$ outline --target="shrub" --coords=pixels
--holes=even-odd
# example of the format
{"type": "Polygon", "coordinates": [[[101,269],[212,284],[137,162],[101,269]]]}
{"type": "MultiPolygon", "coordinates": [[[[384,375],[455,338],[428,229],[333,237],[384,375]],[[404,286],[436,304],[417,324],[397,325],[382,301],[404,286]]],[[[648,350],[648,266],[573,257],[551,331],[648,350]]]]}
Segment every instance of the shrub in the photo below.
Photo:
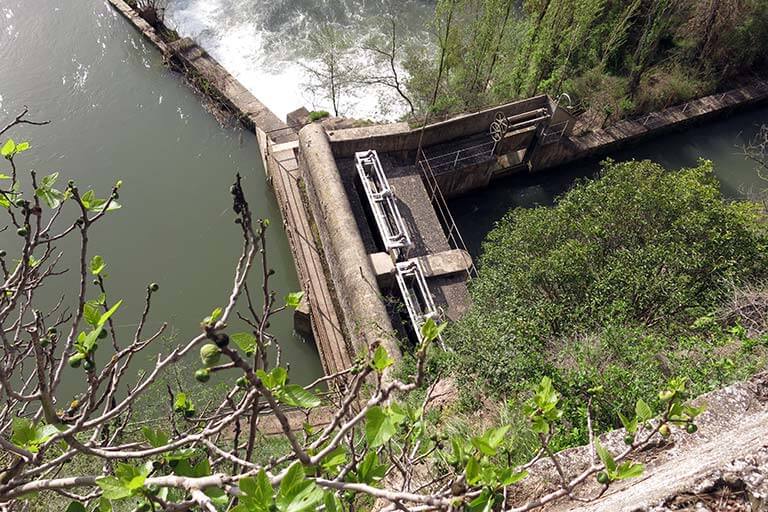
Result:
{"type": "Polygon", "coordinates": [[[640,112],[654,112],[704,95],[712,91],[713,86],[705,80],[698,78],[693,70],[681,65],[662,65],[646,72],[641,79],[636,95],[636,103],[640,112]]]}
{"type": "Polygon", "coordinates": [[[330,116],[330,113],[327,111],[321,110],[319,111],[311,111],[309,114],[309,118],[310,122],[314,122],[321,119],[326,118],[330,116]]]}
{"type": "MultiPolygon", "coordinates": [[[[453,366],[465,384],[460,386],[466,393],[512,396],[547,374],[564,393],[569,418],[578,417],[587,390],[600,385],[611,391],[595,403],[597,424],[608,427],[611,414],[623,409],[673,374],[689,375],[701,391],[747,373],[749,353],[740,358],[718,348],[733,343],[729,335],[691,334],[689,327],[698,317],[714,311],[732,288],[762,278],[768,269],[768,240],[754,203],[723,201],[709,163],[703,161],[698,167],[670,172],[649,161],[620,163],[606,162],[600,179],[578,184],[551,208],[517,209],[505,216],[488,236],[480,260],[480,276],[471,285],[473,303],[469,314],[448,332],[448,341],[455,351],[453,366]]],[[[560,447],[585,440],[583,429],[565,433],[560,447]]]]}

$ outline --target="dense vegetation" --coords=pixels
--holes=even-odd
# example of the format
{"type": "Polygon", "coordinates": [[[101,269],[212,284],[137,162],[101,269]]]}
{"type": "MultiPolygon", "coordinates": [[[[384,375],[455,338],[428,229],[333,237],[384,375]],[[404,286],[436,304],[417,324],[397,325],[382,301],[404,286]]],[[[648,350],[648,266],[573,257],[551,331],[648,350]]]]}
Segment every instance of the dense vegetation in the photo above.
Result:
{"type": "Polygon", "coordinates": [[[751,0],[439,0],[437,4],[434,27],[438,45],[433,66],[423,66],[430,49],[412,53],[405,65],[411,76],[408,88],[420,110],[441,113],[461,111],[541,93],[559,94],[565,91],[594,114],[595,122],[602,123],[610,116],[617,117],[651,111],[728,86],[765,68],[768,51],[768,1],[751,0]]]}
{"type": "MultiPolygon", "coordinates": [[[[768,339],[759,329],[746,329],[749,318],[742,318],[726,305],[736,291],[760,282],[768,271],[768,237],[758,209],[753,203],[723,201],[709,163],[671,173],[651,162],[608,163],[599,179],[578,184],[551,208],[519,209],[510,212],[488,236],[480,263],[480,277],[472,283],[473,308],[468,316],[451,329],[449,339],[455,351],[454,366],[466,385],[460,386],[473,404],[488,392],[495,397],[515,397],[546,374],[564,391],[566,416],[575,419],[584,415],[583,403],[587,390],[602,386],[604,391],[595,398],[597,424],[603,429],[616,426],[616,412],[631,410],[638,397],[646,396],[672,375],[689,376],[698,393],[718,387],[732,379],[749,374],[765,364],[768,339]]],[[[560,446],[586,441],[582,423],[577,422],[561,431],[560,446]]]]}

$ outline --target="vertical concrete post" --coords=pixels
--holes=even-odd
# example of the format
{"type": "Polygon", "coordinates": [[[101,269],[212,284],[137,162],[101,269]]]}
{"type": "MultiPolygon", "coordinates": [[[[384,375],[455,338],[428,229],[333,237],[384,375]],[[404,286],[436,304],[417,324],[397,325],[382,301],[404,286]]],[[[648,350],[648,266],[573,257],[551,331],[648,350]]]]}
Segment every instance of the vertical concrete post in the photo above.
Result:
{"type": "Polygon", "coordinates": [[[401,356],[390,320],[368,255],[359,232],[356,220],[333,156],[329,138],[320,124],[309,124],[299,132],[299,165],[305,181],[310,205],[321,238],[326,262],[329,268],[348,334],[352,337],[353,348],[359,352],[372,343],[377,342],[384,346],[392,357],[399,360],[401,356]]]}

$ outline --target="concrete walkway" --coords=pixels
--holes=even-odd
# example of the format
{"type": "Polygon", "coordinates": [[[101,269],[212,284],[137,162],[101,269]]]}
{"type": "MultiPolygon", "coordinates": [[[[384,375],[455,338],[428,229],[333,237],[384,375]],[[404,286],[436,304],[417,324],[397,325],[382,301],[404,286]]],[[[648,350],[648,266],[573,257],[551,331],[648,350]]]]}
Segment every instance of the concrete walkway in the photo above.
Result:
{"type": "Polygon", "coordinates": [[[328,375],[351,367],[350,351],[346,343],[339,318],[335,309],[323,266],[321,250],[317,244],[308,212],[303,200],[298,166],[295,151],[298,146],[297,142],[281,144],[273,144],[262,131],[256,130],[267,174],[272,183],[275,194],[283,216],[283,222],[292,250],[302,289],[305,293],[309,302],[313,333],[324,371],[328,375]]]}

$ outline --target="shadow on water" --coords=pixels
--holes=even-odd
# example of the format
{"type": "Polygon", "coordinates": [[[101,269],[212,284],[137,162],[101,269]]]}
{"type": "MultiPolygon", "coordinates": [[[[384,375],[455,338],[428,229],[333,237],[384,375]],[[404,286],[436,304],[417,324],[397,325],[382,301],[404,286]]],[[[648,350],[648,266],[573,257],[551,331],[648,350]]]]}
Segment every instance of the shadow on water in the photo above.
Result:
{"type": "MultiPolygon", "coordinates": [[[[752,164],[740,154],[740,147],[754,137],[761,124],[768,123],[768,108],[762,107],[749,111],[740,113],[724,119],[665,134],[637,145],[620,150],[606,156],[618,161],[634,159],[655,161],[669,169],[677,169],[696,165],[700,158],[712,160],[724,196],[731,199],[747,198],[752,191],[767,187],[756,175],[752,164]]],[[[486,189],[474,192],[452,200],[449,205],[458,227],[473,257],[480,256],[482,249],[482,242],[498,221],[511,209],[521,207],[549,206],[578,180],[596,176],[600,169],[600,163],[605,157],[581,161],[535,175],[513,176],[494,182],[486,189]]]]}

